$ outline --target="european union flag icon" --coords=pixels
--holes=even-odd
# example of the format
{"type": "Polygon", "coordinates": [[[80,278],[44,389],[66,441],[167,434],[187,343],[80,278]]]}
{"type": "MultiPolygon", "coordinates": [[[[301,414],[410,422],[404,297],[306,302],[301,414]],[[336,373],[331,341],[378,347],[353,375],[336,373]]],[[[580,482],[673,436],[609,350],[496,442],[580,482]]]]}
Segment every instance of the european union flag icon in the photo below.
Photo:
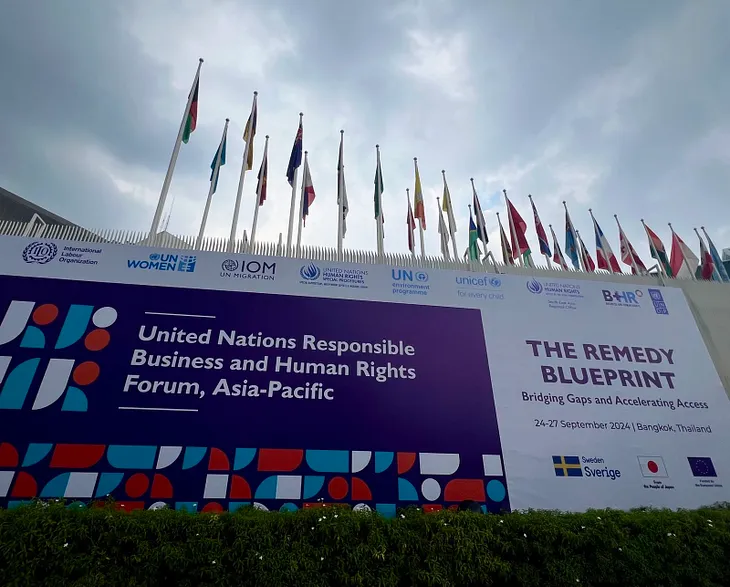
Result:
{"type": "Polygon", "coordinates": [[[698,477],[718,477],[711,458],[707,457],[688,457],[688,460],[693,476],[698,477]]]}
{"type": "Polygon", "coordinates": [[[555,475],[561,477],[583,477],[579,456],[552,456],[555,473],[555,475]]]}

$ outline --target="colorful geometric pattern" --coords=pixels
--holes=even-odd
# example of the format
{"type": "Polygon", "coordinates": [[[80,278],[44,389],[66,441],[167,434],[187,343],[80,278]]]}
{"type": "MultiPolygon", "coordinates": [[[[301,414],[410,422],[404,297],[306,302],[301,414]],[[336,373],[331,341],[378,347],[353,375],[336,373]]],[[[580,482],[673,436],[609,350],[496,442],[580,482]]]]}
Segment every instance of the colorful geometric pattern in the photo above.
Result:
{"type": "Polygon", "coordinates": [[[238,448],[226,451],[216,447],[32,443],[21,447],[4,441],[0,445],[0,501],[12,507],[32,497],[92,500],[113,496],[119,507],[129,510],[166,505],[192,511],[232,511],[252,503],[266,509],[275,508],[287,511],[301,507],[318,507],[326,503],[365,503],[385,515],[394,515],[397,505],[419,504],[429,511],[456,506],[465,499],[483,504],[484,511],[500,511],[509,508],[501,455],[481,455],[484,478],[458,478],[461,456],[454,453],[438,453],[252,448],[238,448]]]}

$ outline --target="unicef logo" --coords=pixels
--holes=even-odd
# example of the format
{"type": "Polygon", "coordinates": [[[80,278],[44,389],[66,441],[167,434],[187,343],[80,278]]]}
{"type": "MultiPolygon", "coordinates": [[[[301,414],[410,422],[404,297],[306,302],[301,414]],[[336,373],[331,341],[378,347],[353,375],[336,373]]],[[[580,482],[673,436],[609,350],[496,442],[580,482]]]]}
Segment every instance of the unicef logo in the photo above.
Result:
{"type": "Polygon", "coordinates": [[[25,247],[22,253],[23,260],[27,263],[32,264],[32,263],[45,264],[54,259],[58,253],[58,248],[54,243],[34,242],[25,247]]]}
{"type": "Polygon", "coordinates": [[[313,281],[318,279],[321,274],[321,270],[313,263],[308,264],[301,267],[299,272],[301,277],[305,280],[309,281],[313,281]]]}
{"type": "Polygon", "coordinates": [[[491,287],[497,288],[501,287],[502,282],[500,281],[502,280],[496,277],[493,277],[489,279],[489,283],[491,287]]]}
{"type": "Polygon", "coordinates": [[[227,259],[222,262],[221,267],[223,271],[230,272],[236,272],[239,267],[239,261],[232,259],[227,259]]]}
{"type": "Polygon", "coordinates": [[[527,281],[526,286],[529,291],[534,294],[540,294],[543,290],[543,286],[537,280],[533,278],[532,280],[527,281]]]}
{"type": "Polygon", "coordinates": [[[429,279],[428,273],[420,271],[415,273],[415,277],[416,281],[423,282],[427,282],[429,279]]]}

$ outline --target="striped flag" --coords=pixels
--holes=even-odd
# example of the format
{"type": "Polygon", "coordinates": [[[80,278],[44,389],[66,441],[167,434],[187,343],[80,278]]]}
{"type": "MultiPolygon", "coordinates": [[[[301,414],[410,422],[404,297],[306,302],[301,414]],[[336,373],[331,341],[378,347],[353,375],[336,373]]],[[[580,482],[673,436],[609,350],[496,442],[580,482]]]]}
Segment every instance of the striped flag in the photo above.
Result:
{"type": "Polygon", "coordinates": [[[303,142],[303,128],[301,120],[296,135],[287,169],[286,174],[290,186],[293,186],[294,178],[296,171],[300,166],[302,162],[303,142]]]}
{"type": "Polygon", "coordinates": [[[580,253],[583,266],[583,270],[587,272],[595,272],[595,264],[579,233],[576,231],[578,237],[580,253]]]}
{"type": "Polygon", "coordinates": [[[565,228],[566,232],[565,241],[565,253],[570,259],[575,269],[580,270],[580,262],[578,248],[578,243],[577,234],[567,209],[567,205],[563,201],[566,215],[565,220],[565,228]]]}
{"type": "Polygon", "coordinates": [[[423,230],[426,230],[426,224],[425,209],[422,191],[421,181],[417,163],[417,161],[414,157],[415,175],[414,206],[415,210],[414,217],[418,219],[423,230]]]}
{"type": "Polygon", "coordinates": [[[255,91],[253,100],[252,109],[246,124],[243,135],[243,139],[246,143],[245,154],[245,162],[247,170],[252,170],[253,166],[254,148],[254,139],[257,127],[257,94],[255,91]]]}
{"type": "Polygon", "coordinates": [[[596,244],[596,249],[598,265],[598,268],[610,271],[612,273],[621,273],[621,269],[608,241],[599,225],[594,217],[591,210],[591,216],[593,221],[596,244]]]}
{"type": "Polygon", "coordinates": [[[500,235],[503,260],[506,265],[514,265],[513,253],[506,235],[502,225],[498,214],[498,222],[500,229],[500,235]]]}
{"type": "Polygon", "coordinates": [[[701,227],[706,239],[709,246],[710,252],[714,262],[715,268],[719,276],[720,280],[726,282],[730,281],[730,277],[728,275],[721,257],[712,240],[711,240],[704,227],[701,227]]]}
{"type": "Polygon", "coordinates": [[[190,106],[187,116],[182,138],[182,142],[186,144],[188,143],[190,136],[197,126],[198,108],[199,78],[198,76],[194,87],[192,100],[190,106]]]}
{"type": "Polygon", "coordinates": [[[503,189],[507,206],[511,240],[511,248],[512,254],[515,259],[519,256],[525,254],[529,258],[530,250],[526,237],[527,224],[520,215],[509,199],[506,194],[506,190],[503,189]]]}
{"type": "Polygon", "coordinates": [[[306,225],[306,219],[309,214],[309,210],[315,199],[316,195],[313,187],[308,160],[305,156],[303,178],[302,210],[302,214],[304,225],[306,225]]]}
{"type": "Polygon", "coordinates": [[[485,251],[487,243],[489,242],[485,220],[475,188],[473,178],[471,180],[473,191],[473,198],[474,214],[476,218],[477,233],[479,238],[485,246],[485,251]]]}
{"type": "Polygon", "coordinates": [[[408,197],[407,223],[408,237],[408,248],[411,253],[415,253],[415,237],[414,232],[416,228],[416,224],[413,212],[410,201],[408,197]]]}
{"type": "Polygon", "coordinates": [[[540,252],[543,255],[550,257],[552,253],[551,252],[547,237],[540,219],[535,205],[531,195],[527,195],[531,203],[537,235],[539,240],[540,252]]]}
{"type": "Polygon", "coordinates": [[[554,232],[550,224],[550,228],[553,241],[553,246],[554,252],[553,257],[553,261],[559,265],[562,269],[567,271],[569,269],[559,245],[558,241],[554,232]]]}
{"type": "Polygon", "coordinates": [[[672,245],[670,263],[673,277],[689,277],[694,278],[699,264],[699,259],[672,229],[672,245]]]}

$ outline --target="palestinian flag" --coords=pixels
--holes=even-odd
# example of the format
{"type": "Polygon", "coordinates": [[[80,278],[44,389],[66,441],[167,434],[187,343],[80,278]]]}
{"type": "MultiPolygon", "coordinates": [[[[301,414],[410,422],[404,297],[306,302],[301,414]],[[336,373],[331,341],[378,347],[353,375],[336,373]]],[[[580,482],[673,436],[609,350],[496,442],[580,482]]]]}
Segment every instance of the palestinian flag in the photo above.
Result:
{"type": "Polygon", "coordinates": [[[667,276],[672,277],[674,276],[665,248],[660,238],[648,226],[644,225],[650,242],[650,251],[651,257],[658,261],[664,269],[667,276]]]}
{"type": "Polygon", "coordinates": [[[195,84],[193,95],[187,117],[183,134],[182,141],[187,144],[192,133],[196,129],[198,112],[198,102],[199,78],[197,78],[195,84]]]}

